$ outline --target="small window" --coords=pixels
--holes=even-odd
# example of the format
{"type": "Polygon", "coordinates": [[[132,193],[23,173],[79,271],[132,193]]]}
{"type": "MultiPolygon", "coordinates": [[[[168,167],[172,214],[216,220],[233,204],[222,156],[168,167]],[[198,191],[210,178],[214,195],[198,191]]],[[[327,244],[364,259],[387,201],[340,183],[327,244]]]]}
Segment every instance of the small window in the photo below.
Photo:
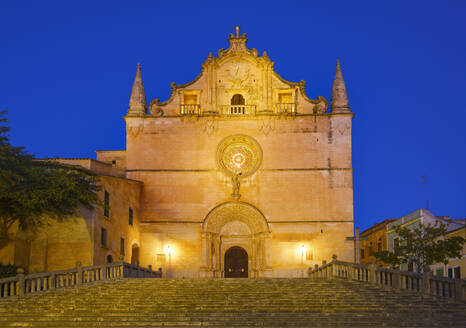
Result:
{"type": "Polygon", "coordinates": [[[448,268],[448,276],[449,278],[453,278],[453,269],[452,268],[448,268]]]}
{"type": "Polygon", "coordinates": [[[116,164],[116,160],[112,160],[112,164],[115,165],[116,164]]]}
{"type": "Polygon", "coordinates": [[[377,248],[378,252],[382,251],[382,240],[380,237],[378,241],[377,248]]]}
{"type": "Polygon", "coordinates": [[[373,251],[372,242],[370,242],[369,251],[369,256],[372,256],[373,255],[373,251]]]}
{"type": "Polygon", "coordinates": [[[292,98],[292,93],[280,93],[279,96],[279,103],[281,104],[292,103],[294,102],[292,98]]]}
{"type": "Polygon", "coordinates": [[[102,228],[101,231],[101,243],[102,247],[107,247],[107,230],[104,228],[102,228]]]}
{"type": "Polygon", "coordinates": [[[125,255],[125,240],[124,238],[120,238],[120,253],[121,255],[125,255]]]}
{"type": "Polygon", "coordinates": [[[109,216],[110,202],[109,200],[110,196],[108,191],[106,189],[104,192],[104,216],[108,218],[109,216]]]}
{"type": "Polygon", "coordinates": [[[183,98],[184,102],[185,105],[192,104],[198,104],[198,99],[197,95],[195,95],[185,94],[183,98]]]}
{"type": "Polygon", "coordinates": [[[364,259],[364,249],[361,249],[360,251],[360,255],[361,259],[364,259]]]}
{"type": "Polygon", "coordinates": [[[400,253],[399,249],[400,245],[399,242],[399,238],[394,238],[393,243],[394,241],[394,254],[397,255],[401,255],[398,253],[400,253]]]}
{"type": "Polygon", "coordinates": [[[461,277],[461,273],[459,265],[458,267],[455,267],[454,270],[454,278],[456,279],[460,279],[461,277]]]}
{"type": "Polygon", "coordinates": [[[133,210],[130,206],[129,211],[129,225],[133,226],[133,210]]]}

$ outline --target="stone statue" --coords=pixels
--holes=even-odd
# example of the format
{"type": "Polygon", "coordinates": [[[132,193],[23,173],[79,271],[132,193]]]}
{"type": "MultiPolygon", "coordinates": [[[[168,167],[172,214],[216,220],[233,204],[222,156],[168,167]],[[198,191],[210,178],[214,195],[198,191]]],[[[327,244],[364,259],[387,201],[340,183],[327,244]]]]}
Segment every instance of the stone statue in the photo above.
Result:
{"type": "Polygon", "coordinates": [[[232,197],[237,198],[238,198],[242,195],[239,194],[240,186],[240,177],[242,173],[238,173],[240,174],[233,175],[231,179],[232,180],[233,190],[232,197]]]}

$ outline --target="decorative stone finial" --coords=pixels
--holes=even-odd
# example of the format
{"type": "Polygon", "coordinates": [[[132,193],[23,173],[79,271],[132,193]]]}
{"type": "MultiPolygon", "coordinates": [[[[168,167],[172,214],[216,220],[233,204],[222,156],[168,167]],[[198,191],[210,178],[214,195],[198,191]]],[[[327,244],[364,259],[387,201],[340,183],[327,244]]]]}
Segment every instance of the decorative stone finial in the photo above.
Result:
{"type": "Polygon", "coordinates": [[[333,85],[331,99],[331,113],[340,112],[351,112],[348,103],[348,98],[345,83],[342,74],[339,60],[337,60],[336,70],[333,85]]]}
{"type": "Polygon", "coordinates": [[[147,104],[145,94],[144,86],[142,81],[141,70],[141,66],[138,62],[137,70],[132,90],[129,105],[130,107],[128,113],[143,115],[146,113],[147,104]]]}
{"type": "Polygon", "coordinates": [[[236,37],[239,37],[240,26],[238,24],[236,27],[235,25],[236,37]]]}

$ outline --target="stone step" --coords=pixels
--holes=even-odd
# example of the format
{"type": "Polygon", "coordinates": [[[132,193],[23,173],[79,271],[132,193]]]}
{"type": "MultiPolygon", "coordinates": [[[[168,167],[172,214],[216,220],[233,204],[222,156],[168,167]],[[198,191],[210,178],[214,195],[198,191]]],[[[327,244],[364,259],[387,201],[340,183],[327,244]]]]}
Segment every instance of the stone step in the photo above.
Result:
{"type": "Polygon", "coordinates": [[[276,327],[293,326],[297,327],[312,326],[332,327],[349,326],[411,326],[466,327],[466,304],[453,304],[431,297],[425,298],[412,292],[384,290],[364,283],[336,280],[284,279],[143,279],[128,279],[121,281],[106,282],[74,288],[53,291],[23,298],[0,301],[0,327],[24,326],[29,327],[156,327],[164,326],[179,327],[197,326],[220,327],[259,326],[276,327]]]}

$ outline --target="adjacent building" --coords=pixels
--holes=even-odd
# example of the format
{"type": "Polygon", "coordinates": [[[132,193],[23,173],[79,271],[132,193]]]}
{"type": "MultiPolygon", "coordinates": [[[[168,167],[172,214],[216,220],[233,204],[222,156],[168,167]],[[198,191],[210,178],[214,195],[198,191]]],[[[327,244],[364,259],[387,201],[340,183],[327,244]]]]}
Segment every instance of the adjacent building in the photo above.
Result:
{"type": "MultiPolygon", "coordinates": [[[[396,250],[400,245],[400,239],[395,230],[397,226],[405,227],[409,229],[413,229],[422,225],[426,226],[441,223],[445,225],[447,229],[447,236],[440,236],[439,238],[451,237],[457,235],[465,237],[464,228],[465,230],[465,224],[464,220],[456,220],[446,216],[436,216],[426,209],[420,209],[388,224],[387,227],[387,234],[388,250],[396,254],[396,250]]],[[[456,278],[465,278],[466,252],[466,244],[463,248],[463,255],[461,259],[451,259],[447,265],[441,264],[435,264],[431,266],[434,274],[443,276],[447,275],[456,278]]],[[[401,264],[401,270],[416,271],[416,269],[413,264],[401,264]]]]}
{"type": "MultiPolygon", "coordinates": [[[[375,258],[373,253],[377,251],[385,251],[389,250],[388,246],[387,237],[387,225],[392,222],[396,221],[396,219],[387,219],[383,221],[378,223],[363,231],[360,235],[362,237],[360,243],[360,264],[369,264],[375,258]]],[[[378,260],[377,265],[386,265],[378,260]]]]}

